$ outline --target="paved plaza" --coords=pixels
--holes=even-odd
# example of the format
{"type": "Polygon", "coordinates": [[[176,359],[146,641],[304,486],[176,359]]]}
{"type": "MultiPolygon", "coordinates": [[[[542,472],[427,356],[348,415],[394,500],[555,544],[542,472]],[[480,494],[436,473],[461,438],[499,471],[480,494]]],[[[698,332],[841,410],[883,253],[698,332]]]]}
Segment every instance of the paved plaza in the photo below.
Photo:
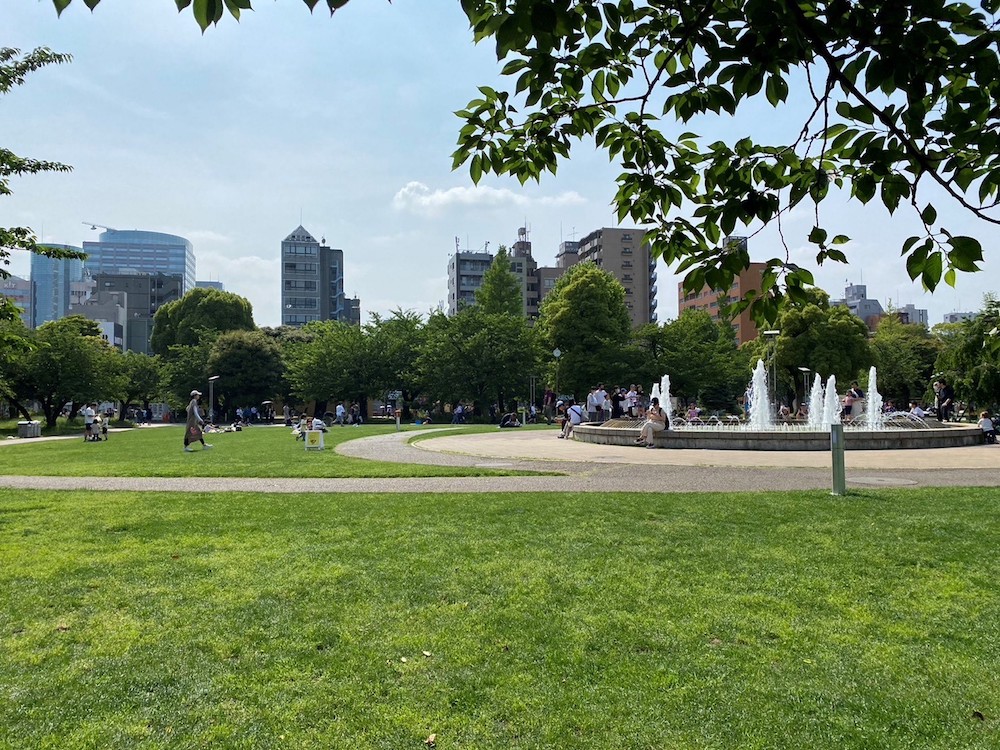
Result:
{"type": "MultiPolygon", "coordinates": [[[[513,430],[457,435],[447,428],[435,428],[424,433],[404,432],[363,438],[342,443],[336,450],[351,457],[406,463],[522,470],[555,474],[551,476],[388,478],[371,479],[273,478],[113,478],[0,476],[0,487],[14,488],[193,491],[226,491],[294,493],[463,492],[478,493],[548,491],[575,492],[695,492],[830,489],[832,485],[831,454],[822,452],[780,452],[696,450],[659,450],[590,444],[556,439],[556,430],[513,430]]],[[[940,486],[1000,486],[1000,445],[919,450],[847,451],[846,455],[848,488],[940,486]]]]}

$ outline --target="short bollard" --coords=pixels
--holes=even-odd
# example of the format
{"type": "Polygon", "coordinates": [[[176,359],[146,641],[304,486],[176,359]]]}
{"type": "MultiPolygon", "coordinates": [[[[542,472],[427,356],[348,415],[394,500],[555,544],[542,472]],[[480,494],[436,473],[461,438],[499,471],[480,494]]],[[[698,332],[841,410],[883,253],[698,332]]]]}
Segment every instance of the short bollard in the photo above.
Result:
{"type": "Polygon", "coordinates": [[[846,494],[846,485],[844,433],[842,424],[831,424],[831,443],[833,478],[833,487],[832,494],[841,496],[846,494]]]}
{"type": "Polygon", "coordinates": [[[395,413],[396,432],[400,431],[400,425],[401,409],[395,409],[394,415],[395,413]]]}

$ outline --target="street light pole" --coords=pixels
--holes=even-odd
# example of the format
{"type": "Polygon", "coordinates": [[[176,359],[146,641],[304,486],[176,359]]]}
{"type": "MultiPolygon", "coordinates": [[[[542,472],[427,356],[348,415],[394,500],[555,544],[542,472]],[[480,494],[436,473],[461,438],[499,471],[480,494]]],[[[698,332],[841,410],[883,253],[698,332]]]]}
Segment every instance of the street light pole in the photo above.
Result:
{"type": "Polygon", "coordinates": [[[556,396],[558,397],[559,393],[559,380],[558,382],[559,374],[559,363],[562,352],[559,348],[555,348],[552,352],[552,354],[556,361],[555,389],[556,396]]]}
{"type": "Polygon", "coordinates": [[[208,380],[209,384],[209,421],[214,424],[215,423],[214,414],[214,384],[221,376],[216,375],[214,376],[210,376],[208,380]]]}
{"type": "Polygon", "coordinates": [[[807,367],[801,366],[797,368],[802,372],[803,378],[803,402],[805,402],[809,395],[808,390],[808,375],[811,371],[811,369],[807,367]]]}

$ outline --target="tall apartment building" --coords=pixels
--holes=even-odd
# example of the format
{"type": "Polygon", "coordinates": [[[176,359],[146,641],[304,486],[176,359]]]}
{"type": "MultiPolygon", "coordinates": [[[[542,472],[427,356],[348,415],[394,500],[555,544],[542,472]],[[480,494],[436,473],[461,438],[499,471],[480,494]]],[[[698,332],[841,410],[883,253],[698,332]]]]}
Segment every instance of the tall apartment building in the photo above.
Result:
{"type": "MultiPolygon", "coordinates": [[[[626,303],[633,326],[657,322],[656,302],[657,282],[656,263],[650,252],[648,244],[642,243],[643,231],[635,228],[611,228],[605,227],[591,232],[580,240],[577,247],[578,261],[591,261],[616,278],[624,286],[626,303]]],[[[567,264],[571,257],[569,253],[564,253],[567,264]]]]}
{"type": "MultiPolygon", "coordinates": [[[[723,292],[716,291],[707,286],[696,292],[685,293],[682,282],[678,282],[678,314],[690,309],[707,311],[715,321],[723,319],[722,308],[725,304],[737,301],[746,295],[747,291],[760,291],[763,273],[766,263],[751,263],[749,267],[737,276],[728,290],[723,292]]],[[[748,311],[744,311],[731,322],[735,330],[738,346],[757,338],[758,330],[748,311]]],[[[746,249],[747,239],[743,237],[729,237],[726,242],[739,242],[746,249]]]]}
{"type": "Polygon", "coordinates": [[[136,230],[123,230],[108,229],[100,234],[98,242],[85,241],[82,248],[88,255],[85,265],[93,276],[108,274],[116,275],[157,274],[180,276],[182,282],[182,294],[194,288],[196,283],[195,268],[195,256],[192,243],[184,238],[164,233],[136,230]]]}
{"type": "Polygon", "coordinates": [[[359,297],[345,298],[345,314],[343,321],[351,325],[360,326],[362,321],[361,305],[359,297]]]}
{"type": "MultiPolygon", "coordinates": [[[[281,283],[282,325],[300,327],[312,321],[325,320],[338,320],[344,322],[352,322],[352,310],[345,297],[344,290],[344,250],[327,246],[325,240],[317,241],[301,224],[281,242],[281,262],[282,266],[281,283]]],[[[357,315],[360,324],[360,301],[356,301],[357,315]]]]}
{"type": "Polygon", "coordinates": [[[465,251],[457,250],[449,259],[448,266],[448,316],[454,316],[461,309],[475,303],[475,293],[482,284],[483,277],[493,261],[494,255],[484,250],[480,252],[465,251]]]}
{"type": "Polygon", "coordinates": [[[110,293],[124,293],[118,297],[124,300],[127,325],[122,333],[124,350],[151,354],[149,343],[153,327],[153,317],[161,305],[177,300],[183,295],[183,278],[178,275],[154,274],[140,274],[98,274],[93,278],[96,283],[94,296],[95,304],[105,304],[110,298],[110,293]]]}
{"type": "MultiPolygon", "coordinates": [[[[557,281],[570,267],[583,260],[593,261],[621,282],[626,291],[626,303],[633,327],[656,321],[656,261],[651,259],[648,245],[642,244],[642,230],[623,228],[604,228],[594,231],[579,241],[565,241],[560,244],[555,266],[539,266],[532,254],[532,247],[526,227],[521,227],[510,251],[511,272],[518,280],[521,290],[523,314],[530,320],[537,318],[542,299],[553,289],[557,281]]],[[[448,260],[448,315],[455,315],[462,307],[475,303],[475,293],[481,285],[483,277],[493,261],[493,255],[487,252],[456,251],[448,260]]]]}
{"type": "MultiPolygon", "coordinates": [[[[66,316],[72,301],[71,291],[74,285],[84,281],[84,261],[79,259],[56,259],[32,253],[30,263],[30,273],[33,290],[31,327],[36,328],[46,322],[58,320],[66,316]]],[[[80,247],[58,244],[51,244],[47,246],[66,250],[81,251],[80,247]]]]}
{"type": "Polygon", "coordinates": [[[31,327],[33,315],[32,306],[32,283],[29,279],[25,279],[12,275],[7,278],[0,280],[0,296],[11,300],[21,311],[20,316],[22,321],[26,327],[31,327]]]}
{"type": "Polygon", "coordinates": [[[531,320],[537,319],[541,296],[539,288],[538,271],[538,265],[533,257],[531,243],[528,237],[528,231],[526,227],[519,227],[518,232],[518,239],[512,246],[510,254],[511,271],[518,279],[521,290],[523,314],[531,320]]]}

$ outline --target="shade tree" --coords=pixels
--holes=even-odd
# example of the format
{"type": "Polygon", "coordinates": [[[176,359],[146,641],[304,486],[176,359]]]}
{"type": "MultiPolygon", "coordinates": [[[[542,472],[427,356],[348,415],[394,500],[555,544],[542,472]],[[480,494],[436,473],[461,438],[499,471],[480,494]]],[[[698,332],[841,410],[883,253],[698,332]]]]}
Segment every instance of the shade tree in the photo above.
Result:
{"type": "Polygon", "coordinates": [[[503,410],[515,398],[528,396],[530,376],[538,374],[539,360],[538,338],[523,317],[500,313],[488,313],[472,305],[450,317],[441,312],[432,313],[425,327],[425,336],[417,361],[422,383],[422,390],[430,399],[448,403],[472,401],[477,412],[481,412],[494,402],[503,410]]]}
{"type": "Polygon", "coordinates": [[[199,287],[191,290],[178,299],[161,306],[155,313],[150,345],[154,353],[167,357],[171,357],[171,347],[197,345],[208,332],[218,333],[237,330],[250,331],[255,329],[250,301],[240,295],[215,289],[199,287]]]}
{"type": "Polygon", "coordinates": [[[619,281],[589,260],[575,265],[560,277],[541,303],[537,327],[542,344],[547,351],[560,350],[561,356],[549,361],[549,382],[558,383],[560,391],[582,397],[593,385],[634,377],[634,358],[630,356],[631,322],[625,302],[625,289],[619,281]]]}

